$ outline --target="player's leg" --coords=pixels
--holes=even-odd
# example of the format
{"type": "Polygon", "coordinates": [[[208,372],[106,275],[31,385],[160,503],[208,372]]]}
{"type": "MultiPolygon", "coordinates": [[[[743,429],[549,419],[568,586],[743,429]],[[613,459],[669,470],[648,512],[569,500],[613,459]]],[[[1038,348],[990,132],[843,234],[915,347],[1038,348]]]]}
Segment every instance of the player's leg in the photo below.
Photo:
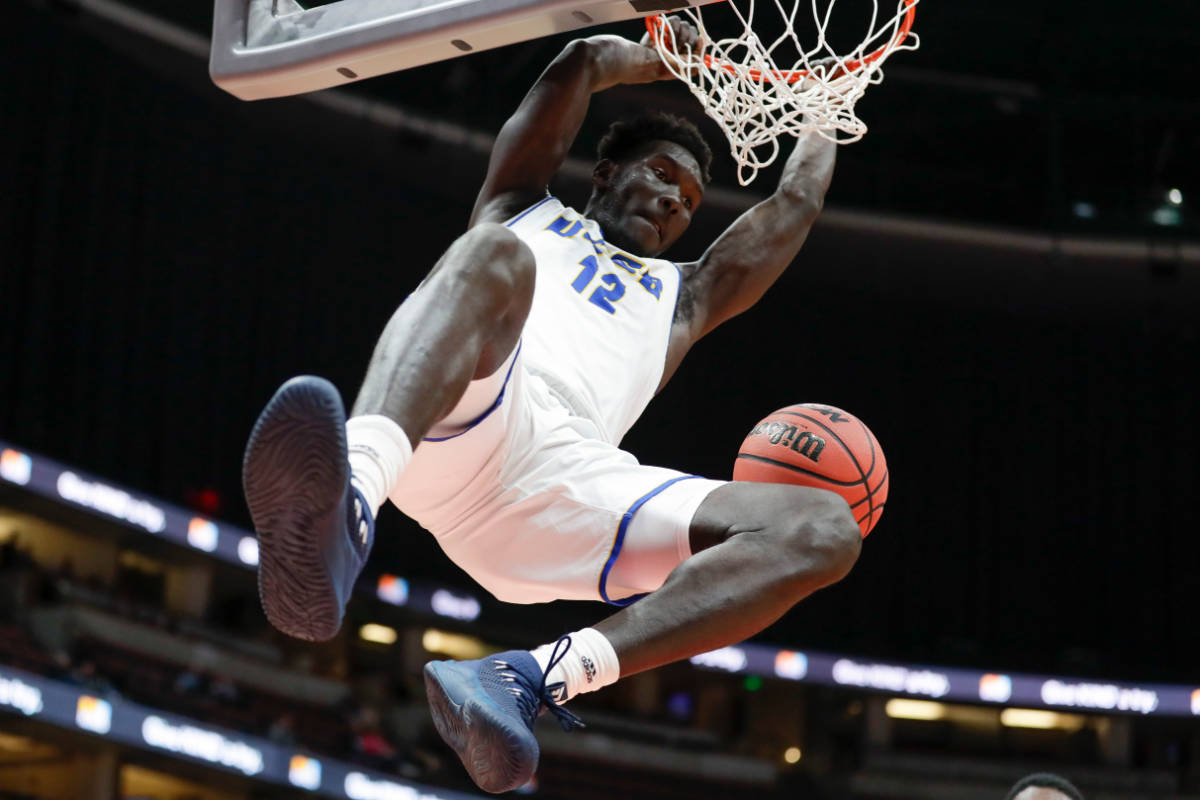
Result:
{"type": "MultiPolygon", "coordinates": [[[[852,566],[861,548],[860,532],[844,499],[830,492],[799,487],[753,483],[731,483],[711,488],[715,482],[675,480],[666,482],[667,493],[650,492],[626,508],[620,529],[628,536],[609,578],[609,587],[654,591],[606,620],[530,652],[514,651],[475,661],[429,663],[425,671],[429,700],[437,729],[460,756],[476,784],[488,791],[505,791],[525,783],[537,765],[538,751],[531,724],[542,708],[551,710],[567,728],[579,720],[557,704],[581,692],[594,691],[624,676],[740,641],[760,631],[813,591],[843,578],[852,566]],[[637,554],[657,563],[644,571],[621,561],[637,554]],[[631,523],[639,517],[670,529],[666,535],[631,523]]],[[[605,595],[605,577],[601,578],[600,593],[605,595]]]]}
{"type": "Polygon", "coordinates": [[[356,417],[348,426],[338,390],[322,379],[306,376],[286,382],[267,405],[250,436],[243,468],[244,489],[260,544],[260,593],[266,615],[275,627],[298,638],[323,641],[337,633],[349,593],[370,549],[374,534],[374,515],[428,428],[454,408],[474,378],[492,375],[515,347],[532,299],[535,266],[531,251],[510,231],[499,225],[479,225],[460,237],[439,261],[419,290],[407,299],[387,325],[374,354],[356,406],[356,417]]]}
{"type": "Polygon", "coordinates": [[[803,598],[845,576],[856,561],[861,547],[861,532],[843,498],[819,489],[762,483],[734,482],[717,488],[702,501],[693,518],[689,532],[693,555],[673,570],[662,587],[593,627],[610,643],[618,658],[622,677],[741,641],[765,629],[803,598]]]}
{"type": "Polygon", "coordinates": [[[353,416],[379,414],[394,420],[408,435],[413,446],[456,406],[471,381],[490,376],[503,364],[518,342],[532,299],[535,269],[533,253],[518,237],[502,225],[482,224],[469,231],[453,244],[414,294],[397,309],[380,336],[353,409],[353,416]]]}
{"type": "Polygon", "coordinates": [[[611,570],[602,576],[600,590],[602,596],[640,600],[596,625],[570,634],[570,652],[551,668],[554,643],[533,650],[534,657],[546,671],[548,684],[562,684],[557,701],[602,688],[618,678],[744,640],[765,628],[803,598],[847,574],[861,547],[860,532],[844,500],[834,493],[809,488],[762,483],[685,480],[627,511],[627,534],[611,570]]]}
{"type": "Polygon", "coordinates": [[[518,237],[502,225],[482,223],[454,242],[418,289],[394,312],[375,348],[346,429],[354,484],[362,492],[368,511],[374,515],[390,493],[415,448],[432,427],[453,411],[458,422],[468,421],[489,408],[504,385],[504,374],[496,374],[514,352],[532,301],[535,270],[534,255],[518,237]],[[463,396],[473,381],[477,382],[469,398],[463,396]]]}

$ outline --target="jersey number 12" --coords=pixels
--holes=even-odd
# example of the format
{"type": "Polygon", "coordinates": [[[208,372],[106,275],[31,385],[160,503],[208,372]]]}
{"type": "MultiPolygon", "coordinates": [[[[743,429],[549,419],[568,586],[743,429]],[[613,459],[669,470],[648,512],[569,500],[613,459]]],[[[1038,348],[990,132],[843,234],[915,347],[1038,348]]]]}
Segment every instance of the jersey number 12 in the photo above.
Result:
{"type": "MultiPolygon", "coordinates": [[[[615,314],[614,302],[619,301],[625,292],[625,285],[615,273],[606,273],[599,278],[601,284],[595,288],[587,300],[610,314],[615,314]]],[[[582,268],[579,274],[572,283],[572,289],[581,294],[591,282],[599,267],[598,259],[593,255],[589,255],[580,261],[582,268]]]]}

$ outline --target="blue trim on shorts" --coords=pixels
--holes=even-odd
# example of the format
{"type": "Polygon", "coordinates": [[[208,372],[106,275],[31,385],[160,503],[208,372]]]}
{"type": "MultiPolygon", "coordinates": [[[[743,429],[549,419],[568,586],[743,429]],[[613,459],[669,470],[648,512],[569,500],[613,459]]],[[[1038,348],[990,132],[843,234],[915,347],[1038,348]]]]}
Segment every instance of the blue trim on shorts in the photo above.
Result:
{"type": "Polygon", "coordinates": [[[645,593],[616,600],[609,599],[606,589],[607,580],[610,572],[620,554],[628,528],[638,510],[648,501],[672,485],[681,481],[701,477],[697,475],[684,475],[669,480],[661,484],[639,498],[624,513],[618,526],[613,546],[599,578],[598,591],[602,600],[612,605],[624,607],[630,605],[645,596],[645,593]]]}
{"type": "Polygon", "coordinates": [[[424,437],[423,442],[443,442],[465,434],[479,424],[497,409],[503,401],[513,370],[518,359],[523,342],[519,341],[517,348],[498,396],[491,406],[479,416],[467,424],[463,430],[451,435],[442,437],[424,437]]]}
{"type": "Polygon", "coordinates": [[[542,205],[551,200],[555,199],[553,195],[548,195],[540,201],[519,214],[504,224],[506,227],[510,227],[542,205]]]}

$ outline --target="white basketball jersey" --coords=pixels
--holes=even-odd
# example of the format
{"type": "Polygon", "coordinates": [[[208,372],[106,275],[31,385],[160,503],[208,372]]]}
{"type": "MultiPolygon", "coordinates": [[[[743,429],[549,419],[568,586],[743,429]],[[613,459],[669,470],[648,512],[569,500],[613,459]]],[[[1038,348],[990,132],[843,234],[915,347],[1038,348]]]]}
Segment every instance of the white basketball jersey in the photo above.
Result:
{"type": "Polygon", "coordinates": [[[593,421],[609,443],[617,445],[645,408],[661,381],[681,278],[679,267],[668,261],[631,255],[604,241],[599,224],[564,206],[557,198],[547,197],[505,223],[534,251],[537,267],[534,297],[522,337],[523,357],[529,371],[541,377],[577,414],[593,421]]]}

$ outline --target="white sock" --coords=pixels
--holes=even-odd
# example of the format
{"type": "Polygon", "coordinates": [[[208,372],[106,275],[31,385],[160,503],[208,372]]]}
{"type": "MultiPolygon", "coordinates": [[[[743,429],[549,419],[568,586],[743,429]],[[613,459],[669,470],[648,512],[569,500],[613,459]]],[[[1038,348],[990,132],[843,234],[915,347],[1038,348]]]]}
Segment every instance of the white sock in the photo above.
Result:
{"type": "Polygon", "coordinates": [[[350,418],[346,424],[352,484],[361,491],[369,506],[372,516],[376,516],[380,507],[387,498],[412,456],[412,447],[407,435],[395,421],[383,415],[364,415],[350,418]]]}
{"type": "MultiPolygon", "coordinates": [[[[565,691],[556,693],[557,702],[565,702],[580,693],[591,692],[615,683],[620,678],[620,669],[617,654],[609,641],[599,632],[591,627],[570,634],[570,647],[565,656],[551,669],[546,681],[547,687],[560,682],[565,685],[565,691]]],[[[555,642],[541,646],[530,652],[544,672],[549,665],[556,646],[561,656],[566,645],[555,642]]]]}

